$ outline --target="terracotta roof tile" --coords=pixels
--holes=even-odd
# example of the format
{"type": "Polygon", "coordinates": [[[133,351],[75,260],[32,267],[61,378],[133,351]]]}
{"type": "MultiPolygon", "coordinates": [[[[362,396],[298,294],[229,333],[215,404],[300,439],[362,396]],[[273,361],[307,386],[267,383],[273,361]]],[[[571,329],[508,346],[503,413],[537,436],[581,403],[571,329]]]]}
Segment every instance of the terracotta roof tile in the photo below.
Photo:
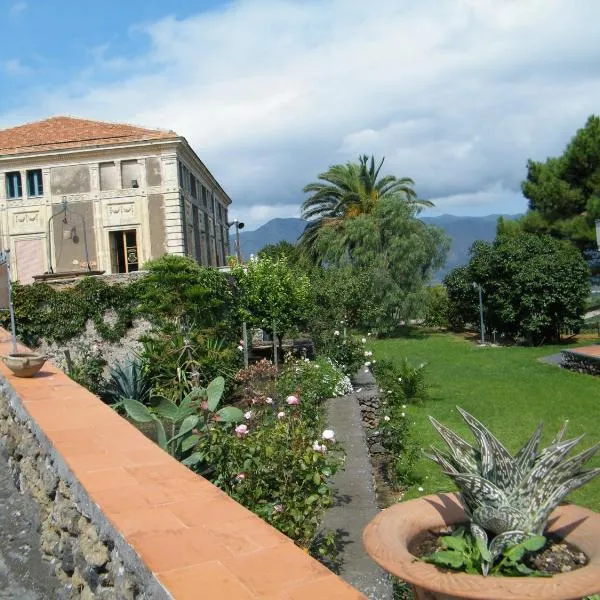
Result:
{"type": "Polygon", "coordinates": [[[79,148],[137,141],[161,139],[172,139],[179,136],[173,131],[154,129],[148,129],[132,125],[103,122],[63,116],[59,116],[6,129],[0,131],[0,155],[7,155],[49,150],[79,148]]]}

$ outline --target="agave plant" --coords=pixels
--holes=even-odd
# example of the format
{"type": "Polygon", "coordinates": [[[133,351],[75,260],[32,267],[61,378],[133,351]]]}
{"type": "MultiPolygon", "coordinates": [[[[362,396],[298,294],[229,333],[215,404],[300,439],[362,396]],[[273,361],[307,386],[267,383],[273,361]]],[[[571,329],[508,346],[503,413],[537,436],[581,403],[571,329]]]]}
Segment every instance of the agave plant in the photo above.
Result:
{"type": "Polygon", "coordinates": [[[457,407],[476,439],[476,448],[432,417],[430,421],[447,445],[450,451],[443,451],[435,447],[427,456],[437,463],[459,488],[464,510],[470,520],[471,532],[485,550],[482,554],[484,558],[483,573],[487,573],[489,566],[509,546],[520,543],[532,535],[541,535],[550,514],[567,495],[600,474],[600,468],[582,470],[583,465],[598,451],[600,443],[568,459],[569,452],[581,441],[583,436],[563,441],[567,421],[549,446],[540,451],[541,422],[532,436],[514,456],[500,442],[486,427],[469,413],[457,407]],[[488,544],[488,534],[492,534],[492,540],[488,544]]]}
{"type": "Polygon", "coordinates": [[[130,357],[122,363],[118,362],[110,368],[109,378],[106,387],[105,394],[109,402],[113,404],[121,403],[124,398],[133,399],[145,404],[149,401],[152,389],[151,382],[144,372],[142,366],[140,359],[137,357],[130,357]]]}

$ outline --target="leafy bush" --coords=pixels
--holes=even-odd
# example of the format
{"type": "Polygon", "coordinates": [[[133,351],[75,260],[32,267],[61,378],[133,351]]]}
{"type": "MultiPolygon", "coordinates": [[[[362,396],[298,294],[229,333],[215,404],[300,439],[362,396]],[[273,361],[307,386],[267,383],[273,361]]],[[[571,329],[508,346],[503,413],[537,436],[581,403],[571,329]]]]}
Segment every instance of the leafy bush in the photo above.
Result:
{"type": "Polygon", "coordinates": [[[344,373],[349,376],[354,375],[365,361],[365,352],[364,343],[360,340],[352,336],[343,336],[339,330],[329,330],[320,332],[314,340],[317,353],[322,356],[326,356],[344,373]]]}
{"type": "Polygon", "coordinates": [[[579,251],[569,243],[547,236],[525,233],[499,235],[493,243],[477,242],[472,247],[469,265],[453,272],[446,277],[445,281],[451,305],[451,313],[456,315],[456,320],[465,323],[478,323],[477,290],[473,288],[472,281],[481,284],[483,290],[484,318],[486,327],[510,338],[522,338],[531,344],[560,340],[561,331],[579,331],[589,292],[589,270],[579,251]]]}
{"type": "Polygon", "coordinates": [[[246,404],[253,404],[264,401],[269,397],[275,396],[275,384],[277,376],[277,369],[274,364],[266,359],[263,359],[258,362],[253,364],[248,367],[237,372],[234,378],[236,382],[240,384],[242,395],[242,401],[246,404]]]}
{"type": "Polygon", "coordinates": [[[198,327],[213,327],[227,320],[234,311],[232,290],[226,275],[215,269],[203,267],[190,258],[172,255],[167,255],[150,261],[143,266],[149,273],[135,283],[140,300],[140,312],[159,322],[182,318],[198,327]]]}
{"type": "Polygon", "coordinates": [[[94,394],[102,397],[105,388],[104,369],[106,363],[101,351],[97,346],[86,343],[81,343],[76,347],[77,358],[73,360],[69,357],[67,364],[68,373],[69,377],[87,389],[94,394]]]}
{"type": "Polygon", "coordinates": [[[328,482],[341,463],[341,454],[330,432],[317,433],[311,421],[304,419],[301,404],[289,405],[285,402],[256,404],[247,415],[246,425],[239,425],[233,433],[215,423],[209,423],[209,435],[201,437],[199,450],[213,469],[206,476],[232,497],[305,548],[312,546],[325,509],[332,505],[333,497],[328,482]]]}
{"type": "Polygon", "coordinates": [[[424,325],[431,327],[444,328],[448,326],[449,322],[449,302],[447,290],[443,285],[434,285],[426,288],[426,305],[424,319],[424,325]]]}
{"type": "Polygon", "coordinates": [[[347,394],[353,390],[349,378],[340,371],[329,359],[317,358],[314,362],[307,359],[288,359],[277,381],[277,393],[279,397],[296,396],[301,400],[301,411],[306,418],[312,421],[319,416],[317,407],[326,399],[347,394]]]}
{"type": "Polygon", "coordinates": [[[404,403],[418,403],[427,398],[427,385],[425,379],[425,362],[415,367],[407,360],[409,359],[405,358],[398,362],[395,362],[389,359],[383,359],[376,362],[373,366],[373,371],[378,383],[379,387],[383,389],[385,393],[385,397],[390,404],[396,405],[404,403]]]}
{"type": "Polygon", "coordinates": [[[140,355],[143,369],[157,395],[162,395],[177,403],[195,385],[205,386],[218,375],[226,379],[226,395],[230,394],[233,388],[233,377],[240,367],[241,355],[234,343],[211,337],[212,332],[195,327],[184,325],[180,322],[175,321],[167,323],[141,338],[142,348],[140,355]]]}
{"type": "Polygon", "coordinates": [[[383,396],[381,404],[378,429],[380,434],[379,441],[388,454],[388,461],[387,476],[390,483],[396,488],[411,485],[420,481],[420,477],[416,474],[416,465],[421,456],[420,446],[410,433],[409,420],[406,412],[406,405],[394,405],[387,402],[383,396]]]}
{"type": "Polygon", "coordinates": [[[160,447],[187,466],[196,467],[206,461],[202,451],[196,450],[203,435],[207,433],[210,421],[218,421],[221,428],[223,423],[236,423],[244,418],[241,409],[229,406],[217,410],[224,390],[224,381],[222,377],[218,377],[205,388],[194,387],[178,405],[164,397],[158,404],[150,409],[139,401],[128,398],[123,398],[123,404],[128,416],[138,423],[154,423],[156,427],[157,441],[160,447]]]}

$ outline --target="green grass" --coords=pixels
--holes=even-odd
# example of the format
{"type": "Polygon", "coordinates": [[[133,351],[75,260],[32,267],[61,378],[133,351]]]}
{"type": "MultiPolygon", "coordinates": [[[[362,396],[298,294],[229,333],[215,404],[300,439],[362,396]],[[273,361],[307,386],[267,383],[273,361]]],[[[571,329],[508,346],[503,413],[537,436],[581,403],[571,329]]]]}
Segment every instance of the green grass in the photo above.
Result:
{"type": "MultiPolygon", "coordinates": [[[[569,420],[568,435],[572,437],[585,433],[586,437],[580,445],[582,450],[600,439],[600,378],[568,371],[537,361],[539,357],[557,353],[563,346],[548,346],[532,348],[516,347],[479,347],[460,336],[449,334],[416,332],[412,337],[373,341],[375,358],[388,357],[396,361],[406,357],[414,364],[426,362],[426,379],[430,386],[430,398],[421,405],[409,405],[406,412],[413,425],[414,436],[424,448],[433,443],[444,445],[426,417],[430,414],[462,435],[471,439],[467,428],[456,409],[457,404],[479,418],[513,453],[531,435],[539,421],[544,421],[543,443],[548,444],[565,419],[569,420]]],[[[424,458],[418,463],[417,470],[422,477],[423,493],[415,485],[406,491],[405,499],[452,489],[452,484],[431,461],[424,458]]],[[[600,512],[600,476],[570,496],[570,500],[600,512]]],[[[600,457],[596,456],[590,461],[589,466],[600,466],[600,457]]]]}

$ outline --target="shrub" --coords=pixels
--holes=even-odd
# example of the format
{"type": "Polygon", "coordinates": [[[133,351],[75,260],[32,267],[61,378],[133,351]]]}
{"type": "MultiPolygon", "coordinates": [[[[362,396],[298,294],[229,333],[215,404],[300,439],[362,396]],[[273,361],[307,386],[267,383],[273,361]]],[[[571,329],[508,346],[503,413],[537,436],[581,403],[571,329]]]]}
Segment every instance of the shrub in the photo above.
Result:
{"type": "Polygon", "coordinates": [[[274,364],[266,359],[263,359],[258,362],[248,367],[237,372],[234,378],[236,382],[240,384],[242,396],[242,401],[246,404],[254,404],[258,402],[264,402],[266,398],[275,396],[275,384],[277,376],[277,369],[274,364]]]}
{"type": "Polygon", "coordinates": [[[147,275],[135,283],[140,299],[140,312],[159,322],[176,318],[182,318],[198,327],[213,327],[228,319],[234,311],[232,290],[226,275],[215,269],[202,267],[191,258],[171,255],[167,255],[150,261],[143,266],[148,271],[147,275]]]}
{"type": "MultiPolygon", "coordinates": [[[[333,331],[330,329],[316,335],[314,339],[317,353],[322,356],[326,356],[345,374],[351,376],[356,373],[365,360],[365,350],[364,345],[359,339],[352,336],[345,336],[338,330],[333,331]]],[[[344,326],[341,323],[340,329],[344,326]]]]}
{"type": "Polygon", "coordinates": [[[123,404],[128,416],[138,423],[154,423],[156,427],[157,441],[161,448],[187,466],[196,467],[205,462],[204,454],[196,450],[202,435],[206,434],[210,421],[217,421],[220,428],[225,424],[236,423],[244,418],[241,409],[229,406],[218,409],[224,388],[224,381],[222,377],[218,377],[205,388],[194,387],[178,405],[164,397],[155,407],[149,408],[140,402],[129,398],[123,399],[123,404]]]}
{"type": "Polygon", "coordinates": [[[449,302],[447,290],[443,285],[430,286],[426,288],[426,306],[424,320],[424,325],[431,327],[443,328],[448,327],[449,321],[449,302]]]}
{"type": "Polygon", "coordinates": [[[167,322],[141,339],[142,347],[140,354],[143,370],[149,379],[157,395],[162,395],[177,403],[195,385],[205,386],[218,375],[224,377],[226,382],[226,396],[229,396],[233,388],[233,377],[239,369],[242,358],[234,343],[211,337],[211,332],[195,327],[183,325],[180,321],[167,322]]]}
{"type": "Polygon", "coordinates": [[[121,403],[123,399],[132,399],[144,404],[149,403],[152,391],[150,380],[144,371],[139,357],[131,357],[122,362],[118,362],[109,368],[109,376],[103,394],[104,399],[109,403],[115,405],[121,403]]]}
{"type": "Polygon", "coordinates": [[[282,403],[254,405],[245,426],[240,426],[233,432],[213,424],[209,425],[209,435],[201,438],[199,450],[213,469],[206,476],[233,498],[254,512],[304,548],[309,548],[316,536],[324,510],[333,504],[333,497],[328,482],[341,463],[341,455],[334,440],[324,439],[304,417],[299,405],[289,405],[282,403]]]}
{"type": "Polygon", "coordinates": [[[417,463],[421,457],[421,448],[410,432],[409,421],[406,411],[406,405],[396,405],[390,404],[383,400],[380,406],[379,423],[378,428],[380,435],[380,443],[389,455],[387,473],[389,482],[396,488],[411,485],[421,480],[415,470],[417,463]]]}
{"type": "Polygon", "coordinates": [[[427,396],[427,385],[425,379],[425,362],[415,367],[407,360],[409,359],[405,358],[397,363],[385,358],[376,362],[373,366],[373,371],[378,383],[379,387],[383,389],[386,400],[391,404],[396,405],[404,403],[418,403],[424,400],[427,396]]]}
{"type": "Polygon", "coordinates": [[[352,391],[352,386],[348,377],[343,373],[328,359],[318,358],[314,361],[306,359],[288,359],[277,381],[277,392],[279,397],[286,397],[290,395],[298,396],[301,400],[301,411],[307,419],[312,420],[318,417],[317,407],[326,399],[347,394],[352,391]]]}
{"type": "Polygon", "coordinates": [[[548,236],[525,233],[500,234],[492,243],[478,241],[472,246],[469,265],[449,274],[445,280],[453,313],[465,323],[478,323],[477,290],[473,288],[472,282],[477,282],[483,288],[484,321],[488,329],[510,338],[523,338],[527,343],[536,344],[546,341],[559,341],[561,332],[566,330],[578,332],[581,326],[586,301],[589,295],[589,269],[579,251],[569,243],[548,236]]]}
{"type": "Polygon", "coordinates": [[[86,343],[82,343],[77,346],[76,351],[77,357],[74,359],[69,358],[67,362],[68,375],[72,379],[87,389],[94,394],[102,397],[105,388],[104,369],[106,362],[99,347],[86,343]]]}

